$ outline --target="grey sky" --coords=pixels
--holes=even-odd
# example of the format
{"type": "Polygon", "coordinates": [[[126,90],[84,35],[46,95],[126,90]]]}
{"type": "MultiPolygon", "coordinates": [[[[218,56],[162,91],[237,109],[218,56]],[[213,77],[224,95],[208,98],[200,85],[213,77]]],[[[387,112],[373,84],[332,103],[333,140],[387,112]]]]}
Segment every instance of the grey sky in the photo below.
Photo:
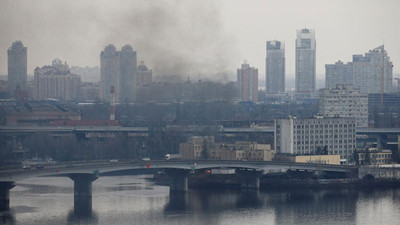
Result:
{"type": "Polygon", "coordinates": [[[236,71],[244,59],[257,68],[261,77],[265,74],[265,41],[277,39],[285,42],[286,50],[286,71],[291,77],[294,72],[294,44],[297,30],[306,27],[315,30],[317,43],[317,74],[324,74],[324,65],[339,60],[350,61],[353,54],[363,54],[367,51],[384,43],[390,57],[394,64],[394,73],[400,73],[400,3],[396,0],[338,0],[334,1],[314,0],[299,1],[295,0],[214,0],[167,0],[163,1],[147,0],[134,0],[130,1],[116,0],[71,0],[65,1],[53,0],[23,1],[1,0],[0,5],[0,74],[7,74],[7,50],[14,40],[21,40],[28,49],[28,74],[33,74],[34,67],[50,64],[55,57],[67,61],[69,65],[92,66],[99,65],[99,54],[107,44],[112,43],[119,49],[125,44],[131,44],[138,53],[139,61],[144,60],[156,75],[178,73],[184,76],[192,76],[217,77],[222,80],[234,80],[236,71]]]}

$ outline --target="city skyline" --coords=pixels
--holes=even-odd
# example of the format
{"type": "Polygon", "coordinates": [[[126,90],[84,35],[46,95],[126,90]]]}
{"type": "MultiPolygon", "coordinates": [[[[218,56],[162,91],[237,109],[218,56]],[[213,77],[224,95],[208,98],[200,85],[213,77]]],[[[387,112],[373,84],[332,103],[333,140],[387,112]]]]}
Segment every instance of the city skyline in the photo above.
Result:
{"type": "Polygon", "coordinates": [[[396,67],[400,60],[399,28],[396,24],[400,17],[395,13],[400,9],[396,1],[376,2],[352,1],[343,8],[343,1],[328,2],[310,1],[305,2],[269,1],[255,1],[251,3],[220,1],[185,2],[172,14],[166,10],[174,3],[167,1],[155,4],[139,1],[125,5],[98,1],[94,6],[90,1],[83,3],[72,1],[68,5],[46,1],[41,4],[26,3],[21,4],[10,1],[3,2],[0,10],[3,18],[0,23],[0,28],[4,28],[4,36],[0,42],[0,74],[6,74],[5,51],[13,41],[20,40],[29,47],[28,74],[33,74],[33,69],[57,57],[65,59],[72,66],[100,66],[97,56],[105,45],[112,43],[119,45],[127,43],[140,53],[137,58],[146,62],[156,76],[176,70],[181,75],[209,77],[213,76],[220,80],[234,80],[236,65],[246,59],[252,62],[255,67],[260,68],[260,77],[264,77],[265,55],[264,48],[266,40],[280,40],[286,43],[286,74],[290,77],[294,76],[295,70],[295,30],[307,27],[314,29],[318,40],[317,57],[317,79],[323,78],[325,64],[330,64],[338,60],[349,61],[352,54],[361,54],[372,47],[384,44],[394,64],[394,74],[399,74],[400,70],[396,67]],[[236,32],[238,26],[251,23],[247,32],[236,32]],[[159,19],[151,17],[154,13],[159,14],[159,19]],[[143,24],[139,21],[149,21],[143,24]],[[137,12],[133,17],[132,12],[137,12]]]}

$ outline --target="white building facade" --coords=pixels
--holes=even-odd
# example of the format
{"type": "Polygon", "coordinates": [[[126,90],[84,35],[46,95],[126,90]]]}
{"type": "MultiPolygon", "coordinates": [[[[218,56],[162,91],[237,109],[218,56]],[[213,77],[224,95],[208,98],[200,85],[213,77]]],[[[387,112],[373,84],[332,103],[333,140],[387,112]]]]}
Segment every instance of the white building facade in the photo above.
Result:
{"type": "Polygon", "coordinates": [[[353,118],[330,118],[318,117],[310,119],[297,119],[295,116],[287,119],[279,119],[275,120],[275,146],[277,153],[300,155],[310,155],[315,154],[318,148],[327,148],[328,155],[340,155],[343,162],[348,162],[351,158],[356,145],[355,131],[356,125],[356,120],[353,118]]]}
{"type": "Polygon", "coordinates": [[[393,65],[383,45],[382,45],[362,55],[353,55],[353,61],[344,65],[340,60],[334,64],[329,64],[325,65],[326,72],[325,73],[325,88],[334,88],[338,84],[353,84],[355,88],[359,89],[361,93],[373,94],[380,93],[393,93],[393,65]]]}
{"type": "Polygon", "coordinates": [[[329,88],[319,90],[319,114],[326,117],[337,117],[356,118],[356,127],[368,127],[368,95],[360,93],[360,89],[355,89],[352,84],[342,85],[337,84],[336,88],[328,89],[329,88]]]}

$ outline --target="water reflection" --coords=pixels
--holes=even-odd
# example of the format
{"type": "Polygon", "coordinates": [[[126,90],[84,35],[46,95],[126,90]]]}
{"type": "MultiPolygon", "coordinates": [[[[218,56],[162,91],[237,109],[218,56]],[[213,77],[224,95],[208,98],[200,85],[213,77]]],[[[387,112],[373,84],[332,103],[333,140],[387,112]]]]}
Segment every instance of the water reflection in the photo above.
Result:
{"type": "Polygon", "coordinates": [[[314,191],[307,191],[302,190],[298,191],[292,191],[280,193],[275,193],[271,194],[272,200],[271,205],[273,203],[276,215],[275,224],[306,224],[310,221],[320,221],[331,222],[336,221],[337,223],[344,222],[351,224],[355,222],[356,203],[358,198],[358,192],[349,190],[336,190],[314,191]]]}
{"type": "MultiPolygon", "coordinates": [[[[169,192],[168,187],[158,186],[141,178],[117,177],[99,179],[94,184],[93,197],[93,210],[80,209],[79,206],[73,209],[73,188],[65,189],[64,181],[60,181],[57,185],[51,184],[49,189],[54,192],[39,191],[37,186],[20,186],[12,195],[11,209],[16,213],[11,213],[0,218],[0,224],[71,224],[75,225],[94,224],[103,225],[132,224],[155,225],[159,224],[172,225],[183,224],[200,225],[204,224],[211,225],[231,224],[229,225],[258,224],[346,224],[396,224],[400,219],[400,189],[330,190],[297,190],[261,191],[251,190],[247,191],[233,190],[192,190],[182,193],[169,192]],[[61,186],[67,193],[61,191],[53,186],[61,186]],[[375,213],[379,211],[379,217],[375,213]]],[[[41,188],[46,189],[48,184],[43,183],[41,188]]],[[[37,184],[44,180],[38,179],[37,184]]]]}
{"type": "Polygon", "coordinates": [[[0,224],[9,225],[14,225],[15,223],[15,213],[12,211],[4,211],[0,212],[0,224]]]}
{"type": "Polygon", "coordinates": [[[68,224],[74,225],[75,224],[98,224],[99,219],[97,213],[91,210],[78,211],[75,205],[74,209],[71,209],[68,214],[67,219],[68,224]]]}

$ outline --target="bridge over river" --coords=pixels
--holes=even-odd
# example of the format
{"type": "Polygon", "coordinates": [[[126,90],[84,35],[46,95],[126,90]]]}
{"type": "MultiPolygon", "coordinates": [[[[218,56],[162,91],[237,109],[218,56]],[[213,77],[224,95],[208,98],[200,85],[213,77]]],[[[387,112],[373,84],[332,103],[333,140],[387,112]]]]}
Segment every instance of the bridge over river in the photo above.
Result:
{"type": "Polygon", "coordinates": [[[74,181],[74,205],[77,207],[83,207],[86,209],[91,209],[92,199],[92,182],[102,176],[104,176],[111,172],[132,170],[143,171],[154,171],[161,170],[165,171],[170,180],[170,192],[183,192],[188,190],[188,176],[192,173],[217,168],[227,168],[236,169],[236,173],[241,179],[241,188],[259,189],[260,185],[260,177],[266,173],[285,172],[289,170],[295,171],[332,172],[343,173],[350,177],[356,177],[358,172],[357,167],[353,166],[332,165],[320,164],[294,163],[247,161],[202,160],[157,160],[155,161],[124,161],[120,162],[106,161],[73,162],[50,164],[31,169],[15,168],[6,168],[0,169],[0,211],[5,210],[9,208],[9,190],[15,186],[15,182],[35,176],[59,176],[68,177],[74,181]]]}

